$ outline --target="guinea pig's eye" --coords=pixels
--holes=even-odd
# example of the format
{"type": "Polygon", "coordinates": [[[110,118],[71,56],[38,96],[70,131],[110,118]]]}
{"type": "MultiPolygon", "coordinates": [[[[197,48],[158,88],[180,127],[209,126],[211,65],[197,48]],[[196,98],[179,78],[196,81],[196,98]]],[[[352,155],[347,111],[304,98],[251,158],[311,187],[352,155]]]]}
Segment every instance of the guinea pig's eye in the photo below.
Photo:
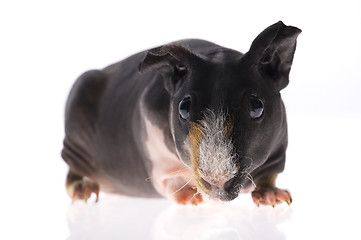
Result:
{"type": "Polygon", "coordinates": [[[262,116],[264,108],[263,102],[257,97],[255,96],[251,96],[249,100],[250,106],[250,117],[254,119],[260,118],[262,116]]]}
{"type": "Polygon", "coordinates": [[[191,98],[189,97],[185,97],[179,104],[178,111],[179,109],[179,113],[182,119],[187,120],[189,119],[189,114],[191,103],[191,98]]]}

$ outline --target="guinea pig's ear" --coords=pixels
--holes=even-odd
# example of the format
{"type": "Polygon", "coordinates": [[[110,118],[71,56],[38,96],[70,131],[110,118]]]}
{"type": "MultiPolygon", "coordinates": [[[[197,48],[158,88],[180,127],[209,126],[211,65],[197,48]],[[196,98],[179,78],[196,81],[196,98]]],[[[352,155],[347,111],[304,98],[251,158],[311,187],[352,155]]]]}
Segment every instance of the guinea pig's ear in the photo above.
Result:
{"type": "Polygon", "coordinates": [[[169,92],[173,92],[176,84],[188,73],[188,69],[185,63],[189,57],[194,56],[194,54],[188,49],[182,46],[176,45],[165,45],[149,50],[147,53],[143,61],[139,65],[139,71],[141,74],[156,70],[160,70],[162,73],[166,73],[168,78],[170,78],[170,81],[165,81],[165,87],[169,92]]]}
{"type": "Polygon", "coordinates": [[[296,40],[301,31],[301,30],[295,27],[284,25],[281,20],[265,29],[262,33],[261,32],[253,42],[249,51],[247,54],[251,55],[258,63],[258,69],[262,75],[266,75],[275,81],[276,87],[278,91],[286,87],[289,82],[289,74],[293,60],[294,53],[296,48],[296,40]]]}

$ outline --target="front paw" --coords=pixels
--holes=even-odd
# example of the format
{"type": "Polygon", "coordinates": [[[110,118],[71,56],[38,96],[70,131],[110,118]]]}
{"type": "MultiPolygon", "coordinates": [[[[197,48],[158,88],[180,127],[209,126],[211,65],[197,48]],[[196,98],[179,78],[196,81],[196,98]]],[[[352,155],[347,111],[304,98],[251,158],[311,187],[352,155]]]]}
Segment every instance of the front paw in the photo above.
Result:
{"type": "Polygon", "coordinates": [[[262,205],[268,205],[273,207],[277,204],[281,204],[279,203],[286,202],[289,206],[292,202],[292,198],[290,192],[286,190],[275,188],[277,187],[268,187],[270,188],[266,188],[256,189],[256,190],[252,192],[252,197],[253,201],[257,206],[262,205]]]}
{"type": "Polygon", "coordinates": [[[179,204],[187,205],[188,204],[197,205],[203,202],[203,198],[201,194],[194,189],[188,186],[187,186],[174,193],[173,196],[174,200],[179,204]]]}

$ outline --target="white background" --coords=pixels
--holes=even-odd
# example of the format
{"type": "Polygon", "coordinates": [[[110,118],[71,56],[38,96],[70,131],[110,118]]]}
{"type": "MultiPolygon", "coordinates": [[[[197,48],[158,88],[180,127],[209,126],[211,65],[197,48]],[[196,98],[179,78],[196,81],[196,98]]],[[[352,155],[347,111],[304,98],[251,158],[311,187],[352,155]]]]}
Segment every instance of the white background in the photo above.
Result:
{"type": "Polygon", "coordinates": [[[361,80],[360,66],[361,52],[361,9],[359,1],[209,1],[35,1],[1,1],[0,8],[0,239],[229,239],[360,239],[361,193],[360,188],[361,80]],[[183,38],[201,38],[244,52],[248,50],[253,39],[265,28],[279,20],[304,30],[299,37],[289,85],[282,93],[288,112],[290,141],[286,169],[279,179],[279,186],[291,189],[294,201],[291,207],[283,205],[275,208],[255,208],[249,195],[243,195],[229,204],[205,204],[201,206],[176,206],[165,200],[148,200],[115,196],[102,194],[99,204],[78,202],[72,205],[65,192],[64,183],[67,167],[60,157],[63,135],[63,112],[67,95],[75,79],[84,71],[95,68],[101,68],[142,50],[183,38]]]}

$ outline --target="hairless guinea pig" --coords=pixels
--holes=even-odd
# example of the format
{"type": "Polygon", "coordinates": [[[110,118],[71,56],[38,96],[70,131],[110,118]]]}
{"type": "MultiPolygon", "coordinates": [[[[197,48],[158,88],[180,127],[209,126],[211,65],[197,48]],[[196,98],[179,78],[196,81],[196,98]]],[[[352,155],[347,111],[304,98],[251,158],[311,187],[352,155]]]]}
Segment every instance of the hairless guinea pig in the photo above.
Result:
{"type": "Polygon", "coordinates": [[[65,138],[62,156],[69,166],[69,171],[66,182],[67,191],[72,199],[88,199],[93,192],[98,196],[99,190],[131,196],[146,197],[167,197],[183,204],[198,204],[205,198],[226,201],[234,200],[240,192],[252,192],[253,201],[257,204],[272,205],[283,202],[292,203],[291,194],[286,190],[278,189],[275,184],[276,176],[284,169],[287,144],[287,131],[286,114],[279,91],[289,84],[289,74],[296,46],[296,39],[301,30],[291,26],[286,26],[280,21],[264,30],[253,42],[249,51],[245,54],[202,40],[192,39],[175,42],[136,54],[120,62],[109,66],[102,70],[87,71],[75,83],[67,100],[65,119],[65,138]]]}

